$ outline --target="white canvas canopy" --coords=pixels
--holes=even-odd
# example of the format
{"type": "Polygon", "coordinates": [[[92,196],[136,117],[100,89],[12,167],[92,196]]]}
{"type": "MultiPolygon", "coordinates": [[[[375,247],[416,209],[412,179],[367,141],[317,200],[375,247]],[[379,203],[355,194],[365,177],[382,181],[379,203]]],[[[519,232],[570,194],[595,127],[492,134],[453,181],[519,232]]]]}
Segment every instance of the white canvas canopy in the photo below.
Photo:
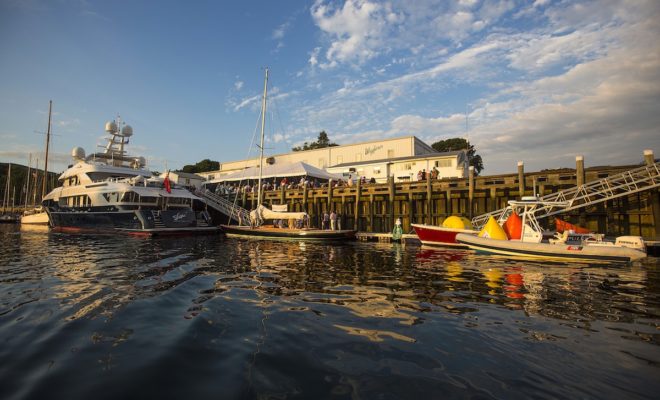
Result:
{"type": "Polygon", "coordinates": [[[260,204],[255,211],[254,209],[250,214],[251,217],[254,221],[270,219],[303,219],[308,215],[304,212],[279,212],[271,210],[260,204]]]}
{"type": "MultiPolygon", "coordinates": [[[[330,173],[322,169],[317,168],[303,162],[297,162],[296,163],[269,165],[265,163],[263,167],[262,179],[275,178],[307,176],[308,177],[327,180],[331,179],[336,180],[342,179],[342,175],[330,173]]],[[[259,167],[255,166],[223,176],[206,183],[215,183],[245,180],[250,179],[254,180],[259,178],[259,167]]]]}

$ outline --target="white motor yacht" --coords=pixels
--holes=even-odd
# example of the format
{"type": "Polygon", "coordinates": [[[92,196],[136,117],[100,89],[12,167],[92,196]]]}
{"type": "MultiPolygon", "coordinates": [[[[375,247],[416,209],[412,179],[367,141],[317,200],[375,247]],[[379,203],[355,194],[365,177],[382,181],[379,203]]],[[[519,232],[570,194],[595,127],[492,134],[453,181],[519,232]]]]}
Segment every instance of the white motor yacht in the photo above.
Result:
{"type": "Polygon", "coordinates": [[[191,192],[170,182],[168,178],[155,177],[145,166],[145,158],[128,155],[125,150],[133,131],[130,125],[124,125],[119,120],[106,123],[107,143],[102,151],[86,156],[83,148],[77,147],[72,150],[74,163],[58,177],[60,185],[45,196],[42,203],[48,214],[49,224],[54,230],[73,232],[119,232],[140,235],[189,234],[218,232],[219,228],[211,225],[210,215],[203,209],[204,202],[191,192]]]}

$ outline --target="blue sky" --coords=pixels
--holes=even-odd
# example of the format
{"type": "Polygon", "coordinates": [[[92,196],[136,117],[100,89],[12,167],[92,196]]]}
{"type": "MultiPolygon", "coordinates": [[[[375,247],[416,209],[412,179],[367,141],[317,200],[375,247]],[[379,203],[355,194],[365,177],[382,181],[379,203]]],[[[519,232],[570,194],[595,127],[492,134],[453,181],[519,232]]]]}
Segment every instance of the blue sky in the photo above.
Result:
{"type": "Polygon", "coordinates": [[[104,123],[118,115],[135,129],[129,153],[146,157],[151,170],[177,169],[205,158],[230,162],[257,153],[251,146],[259,113],[264,66],[271,70],[267,153],[283,153],[326,130],[331,140],[341,144],[414,134],[428,143],[451,137],[467,137],[482,155],[486,174],[515,172],[517,161],[524,161],[528,171],[575,165],[575,155],[584,155],[587,166],[641,162],[643,149],[660,150],[660,4],[657,0],[599,1],[424,0],[406,1],[181,1],[3,0],[0,9],[0,160],[27,164],[28,152],[42,159],[49,99],[54,105],[51,171],[62,171],[70,161],[70,150],[78,145],[90,152],[102,141],[104,123]]]}

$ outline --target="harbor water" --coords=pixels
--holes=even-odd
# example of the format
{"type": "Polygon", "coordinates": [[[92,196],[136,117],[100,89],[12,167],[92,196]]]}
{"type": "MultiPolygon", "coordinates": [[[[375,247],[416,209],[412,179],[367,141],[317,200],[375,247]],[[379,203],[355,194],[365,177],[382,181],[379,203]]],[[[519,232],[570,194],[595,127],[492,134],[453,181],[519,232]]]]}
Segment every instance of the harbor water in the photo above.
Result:
{"type": "Polygon", "coordinates": [[[504,259],[469,253],[394,244],[356,242],[336,244],[237,239],[215,236],[150,239],[111,235],[71,235],[9,225],[0,226],[0,399],[320,399],[543,398],[654,399],[660,391],[660,262],[653,258],[630,264],[568,264],[504,259]]]}

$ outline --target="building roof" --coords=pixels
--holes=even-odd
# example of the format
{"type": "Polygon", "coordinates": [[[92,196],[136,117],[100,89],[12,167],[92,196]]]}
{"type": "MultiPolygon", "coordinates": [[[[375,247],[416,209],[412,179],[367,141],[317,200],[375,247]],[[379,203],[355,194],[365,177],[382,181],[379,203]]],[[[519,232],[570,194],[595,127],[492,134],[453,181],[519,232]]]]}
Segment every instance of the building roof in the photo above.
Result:
{"type": "Polygon", "coordinates": [[[378,164],[387,163],[391,163],[401,161],[406,161],[426,159],[433,159],[443,157],[447,157],[458,156],[459,163],[465,160],[465,150],[459,150],[461,151],[442,152],[438,152],[435,154],[427,154],[415,156],[409,156],[385,159],[350,162],[335,165],[327,168],[335,168],[350,167],[362,165],[378,164]]]}
{"type": "MultiPolygon", "coordinates": [[[[279,157],[286,156],[292,154],[300,154],[310,152],[323,151],[327,151],[330,149],[339,149],[349,147],[365,145],[373,143],[380,143],[393,141],[405,139],[412,139],[416,141],[429,151],[435,151],[432,147],[427,144],[420,139],[413,135],[406,135],[408,136],[403,136],[381,139],[372,140],[368,141],[330,146],[321,148],[288,152],[286,153],[273,154],[266,157],[279,157]]],[[[220,164],[237,162],[249,160],[258,160],[258,154],[257,156],[251,157],[245,160],[237,160],[222,162],[220,164]]]]}
{"type": "MultiPolygon", "coordinates": [[[[336,175],[302,162],[279,164],[270,165],[264,164],[263,169],[262,178],[305,176],[322,179],[341,179],[341,175],[336,175]]],[[[229,181],[237,181],[251,179],[258,179],[259,175],[259,167],[251,167],[222,176],[208,182],[213,183],[229,181]]]]}
{"type": "MultiPolygon", "coordinates": [[[[199,179],[203,180],[204,178],[201,176],[193,173],[189,173],[177,171],[170,171],[171,174],[175,174],[180,177],[184,178],[193,179],[199,179]]],[[[163,176],[167,173],[161,173],[161,176],[163,176]]]]}

